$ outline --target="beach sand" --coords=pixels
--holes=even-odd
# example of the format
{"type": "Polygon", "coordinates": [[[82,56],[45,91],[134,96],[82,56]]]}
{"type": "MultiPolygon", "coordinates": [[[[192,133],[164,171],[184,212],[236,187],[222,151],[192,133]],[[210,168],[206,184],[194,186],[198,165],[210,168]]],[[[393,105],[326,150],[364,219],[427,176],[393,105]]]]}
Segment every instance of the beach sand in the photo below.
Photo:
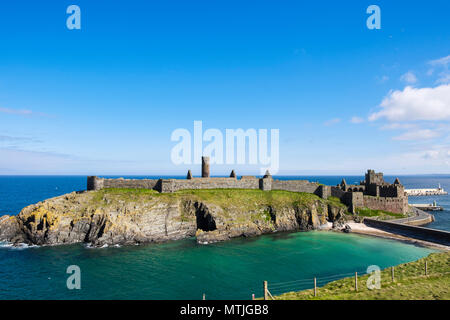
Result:
{"type": "Polygon", "coordinates": [[[420,240],[405,236],[397,234],[370,227],[363,223],[349,222],[345,224],[350,226],[352,234],[353,233],[367,235],[397,240],[415,244],[416,245],[428,247],[441,250],[450,251],[450,247],[448,246],[438,244],[426,241],[420,240]]]}

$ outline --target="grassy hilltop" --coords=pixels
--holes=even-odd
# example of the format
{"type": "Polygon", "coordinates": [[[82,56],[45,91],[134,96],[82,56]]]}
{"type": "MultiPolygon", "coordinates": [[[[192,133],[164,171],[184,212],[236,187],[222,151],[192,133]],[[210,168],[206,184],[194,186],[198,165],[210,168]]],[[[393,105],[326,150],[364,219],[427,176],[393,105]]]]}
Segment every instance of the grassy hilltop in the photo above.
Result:
{"type": "Polygon", "coordinates": [[[262,191],[258,189],[212,189],[182,190],[171,193],[161,193],[157,191],[149,189],[108,188],[97,191],[93,200],[100,203],[106,198],[112,197],[119,201],[137,201],[158,199],[165,202],[172,202],[182,200],[191,200],[195,199],[217,205],[223,208],[231,207],[238,208],[244,211],[254,210],[262,205],[286,205],[286,204],[307,206],[315,203],[326,204],[330,203],[339,207],[346,208],[346,206],[340,202],[339,198],[331,197],[325,200],[314,194],[285,191],[280,190],[262,191]]]}

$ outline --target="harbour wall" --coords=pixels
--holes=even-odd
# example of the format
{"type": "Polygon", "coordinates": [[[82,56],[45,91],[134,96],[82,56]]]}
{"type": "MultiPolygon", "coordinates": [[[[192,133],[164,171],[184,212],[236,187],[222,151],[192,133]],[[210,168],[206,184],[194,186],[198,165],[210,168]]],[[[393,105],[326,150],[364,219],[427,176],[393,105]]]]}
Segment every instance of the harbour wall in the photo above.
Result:
{"type": "Polygon", "coordinates": [[[406,194],[409,196],[423,196],[442,195],[446,195],[449,193],[444,190],[445,189],[439,188],[435,188],[437,189],[405,189],[406,194]]]}
{"type": "MultiPolygon", "coordinates": [[[[450,232],[446,231],[433,229],[415,225],[413,225],[391,221],[386,221],[378,220],[370,218],[365,218],[364,222],[367,226],[390,232],[412,238],[425,241],[436,243],[443,245],[450,246],[450,232]]],[[[414,222],[419,224],[419,221],[414,222]]]]}

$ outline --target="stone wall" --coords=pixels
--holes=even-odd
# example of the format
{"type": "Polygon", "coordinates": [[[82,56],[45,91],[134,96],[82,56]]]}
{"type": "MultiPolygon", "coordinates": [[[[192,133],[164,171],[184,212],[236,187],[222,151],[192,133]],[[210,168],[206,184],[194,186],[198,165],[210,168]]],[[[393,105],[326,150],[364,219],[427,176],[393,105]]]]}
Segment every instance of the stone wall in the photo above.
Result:
{"type": "Polygon", "coordinates": [[[223,178],[211,178],[171,179],[109,179],[90,176],[87,180],[87,190],[99,190],[103,188],[138,188],[152,189],[162,192],[172,192],[189,189],[249,189],[272,190],[282,190],[296,192],[312,193],[326,199],[330,196],[338,197],[344,203],[348,206],[350,212],[355,213],[357,207],[365,207],[375,210],[381,210],[399,213],[405,213],[409,211],[408,200],[407,196],[405,196],[403,186],[384,186],[369,185],[369,190],[372,186],[376,189],[374,193],[380,195],[381,192],[385,197],[365,195],[361,192],[347,192],[337,187],[326,186],[304,180],[273,180],[271,176],[263,178],[258,178],[251,176],[244,176],[239,179],[235,177],[223,178]]]}
{"type": "Polygon", "coordinates": [[[124,178],[114,179],[100,178],[95,176],[93,177],[88,177],[87,190],[99,190],[105,188],[133,188],[138,189],[142,188],[149,189],[159,189],[158,186],[159,179],[122,179],[124,178]]]}
{"type": "Polygon", "coordinates": [[[250,189],[273,190],[283,190],[297,192],[313,193],[326,198],[331,195],[331,188],[327,186],[321,186],[317,183],[312,183],[306,180],[274,180],[270,177],[266,178],[258,178],[251,176],[246,176],[239,179],[234,177],[226,178],[203,178],[181,179],[122,179],[110,179],[94,177],[88,177],[87,190],[98,190],[104,188],[137,188],[154,189],[160,192],[174,192],[179,190],[192,189],[250,189]]]}
{"type": "Polygon", "coordinates": [[[404,196],[404,188],[403,186],[395,185],[389,185],[387,186],[380,186],[379,195],[382,197],[399,197],[404,196]]]}
{"type": "Polygon", "coordinates": [[[363,185],[347,185],[346,191],[361,192],[365,192],[365,186],[363,185]]]}
{"type": "Polygon", "coordinates": [[[333,186],[331,186],[331,196],[339,198],[341,200],[343,200],[344,197],[347,192],[344,191],[337,187],[333,186]]]}
{"type": "Polygon", "coordinates": [[[364,196],[362,192],[347,192],[341,200],[342,201],[349,207],[349,211],[352,213],[356,213],[356,208],[360,207],[364,207],[364,202],[363,198],[364,196]]]}
{"type": "Polygon", "coordinates": [[[134,188],[139,189],[137,188],[154,189],[158,183],[158,179],[126,179],[120,178],[118,179],[104,179],[104,188],[134,188]]]}
{"type": "Polygon", "coordinates": [[[273,179],[270,177],[265,178],[259,179],[259,188],[262,190],[272,190],[272,185],[273,179]]]}
{"type": "Polygon", "coordinates": [[[365,180],[366,184],[370,184],[381,185],[385,182],[384,181],[383,173],[375,173],[375,171],[369,169],[365,175],[365,180]]]}
{"type": "Polygon", "coordinates": [[[363,200],[363,206],[375,210],[382,210],[397,213],[407,213],[409,210],[408,201],[408,197],[376,197],[364,195],[363,200]]]}
{"type": "Polygon", "coordinates": [[[450,232],[422,227],[393,222],[387,221],[382,221],[368,218],[364,218],[364,223],[368,226],[380,229],[385,231],[392,232],[413,238],[445,245],[448,246],[450,245],[450,232]]]}
{"type": "Polygon", "coordinates": [[[240,179],[232,178],[193,178],[188,180],[174,179],[161,179],[161,192],[174,192],[179,190],[188,189],[259,189],[259,179],[255,178],[251,179],[251,178],[240,179]]]}
{"type": "Polygon", "coordinates": [[[315,193],[319,186],[319,184],[317,183],[313,183],[306,180],[273,180],[272,183],[272,190],[283,190],[296,192],[315,193]]]}
{"type": "Polygon", "coordinates": [[[103,184],[104,180],[105,179],[94,176],[88,176],[87,181],[87,190],[99,190],[103,188],[103,184]]]}
{"type": "Polygon", "coordinates": [[[315,194],[324,199],[329,199],[327,198],[331,196],[331,186],[319,185],[320,186],[316,189],[315,194]]]}

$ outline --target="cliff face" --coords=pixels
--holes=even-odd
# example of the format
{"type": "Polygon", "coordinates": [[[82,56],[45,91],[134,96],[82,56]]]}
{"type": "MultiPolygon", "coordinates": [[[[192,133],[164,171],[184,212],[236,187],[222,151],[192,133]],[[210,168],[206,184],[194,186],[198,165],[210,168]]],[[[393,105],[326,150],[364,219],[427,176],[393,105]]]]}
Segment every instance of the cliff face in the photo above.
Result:
{"type": "Polygon", "coordinates": [[[239,190],[188,190],[170,194],[161,194],[150,190],[107,189],[103,190],[69,194],[47,200],[24,208],[18,216],[0,216],[0,240],[16,243],[22,242],[30,244],[45,245],[66,244],[83,242],[92,244],[96,246],[122,244],[136,244],[150,242],[160,242],[196,236],[198,242],[205,243],[226,240],[235,237],[252,236],[279,231],[304,230],[312,230],[327,222],[338,222],[345,218],[346,207],[336,201],[323,200],[315,195],[281,191],[239,190]]]}

